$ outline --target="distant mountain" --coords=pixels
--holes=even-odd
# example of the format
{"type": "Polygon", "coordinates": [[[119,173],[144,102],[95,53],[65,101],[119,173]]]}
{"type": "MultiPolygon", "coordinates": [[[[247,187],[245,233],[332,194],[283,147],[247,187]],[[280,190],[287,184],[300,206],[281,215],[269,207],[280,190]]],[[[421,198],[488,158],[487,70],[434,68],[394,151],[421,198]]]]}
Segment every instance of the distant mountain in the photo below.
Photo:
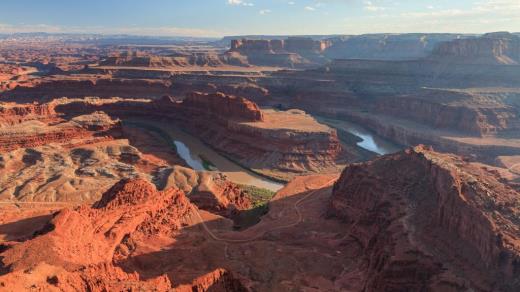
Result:
{"type": "Polygon", "coordinates": [[[383,60],[409,60],[427,57],[439,43],[456,39],[471,37],[473,35],[455,34],[431,34],[412,33],[408,34],[370,34],[354,36],[343,36],[330,39],[332,45],[323,54],[330,59],[360,59],[383,60]]]}
{"type": "MultiPolygon", "coordinates": [[[[381,60],[409,60],[425,58],[430,55],[439,43],[459,39],[474,37],[478,35],[460,34],[444,34],[410,33],[408,34],[375,34],[353,35],[320,35],[298,36],[301,38],[311,39],[315,41],[327,41],[327,48],[320,53],[324,59],[358,59],[381,60]]],[[[290,36],[281,36],[253,35],[251,36],[229,36],[211,44],[219,46],[229,47],[233,40],[253,40],[257,41],[276,40],[284,40],[292,37],[290,36]]]]}
{"type": "Polygon", "coordinates": [[[212,43],[215,45],[229,47],[232,40],[239,40],[243,39],[254,40],[284,40],[291,37],[308,38],[315,40],[324,40],[332,38],[341,37],[345,37],[348,35],[239,35],[235,36],[226,36],[221,39],[212,43]]]}
{"type": "Polygon", "coordinates": [[[215,38],[193,37],[173,36],[150,36],[128,35],[123,34],[119,35],[87,34],[57,33],[33,32],[35,33],[24,33],[0,34],[0,39],[19,39],[50,41],[61,41],[71,43],[91,43],[93,42],[100,45],[126,45],[130,44],[135,45],[168,45],[183,44],[189,42],[199,42],[204,43],[218,40],[215,38]]]}

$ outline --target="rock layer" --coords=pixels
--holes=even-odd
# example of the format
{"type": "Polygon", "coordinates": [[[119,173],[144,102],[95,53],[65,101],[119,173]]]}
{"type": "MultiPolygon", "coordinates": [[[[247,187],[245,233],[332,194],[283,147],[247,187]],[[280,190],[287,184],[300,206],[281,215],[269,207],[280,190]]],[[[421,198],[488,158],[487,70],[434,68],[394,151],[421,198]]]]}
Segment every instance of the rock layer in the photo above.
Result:
{"type": "Polygon", "coordinates": [[[440,43],[433,53],[433,58],[443,60],[462,63],[485,64],[494,64],[517,65],[520,63],[520,37],[506,32],[499,32],[495,33],[489,33],[477,38],[458,39],[448,42],[440,43]]]}
{"type": "Polygon", "coordinates": [[[501,182],[496,174],[484,168],[467,163],[452,155],[435,153],[430,149],[420,146],[401,153],[380,158],[368,163],[348,166],[335,186],[328,214],[344,219],[349,224],[348,233],[361,244],[368,264],[365,291],[378,291],[399,289],[443,291],[460,291],[469,289],[484,291],[517,291],[520,286],[517,280],[520,275],[520,232],[518,218],[520,211],[518,203],[519,193],[501,182]]]}
{"type": "Polygon", "coordinates": [[[17,124],[25,121],[34,120],[51,120],[56,117],[56,113],[54,109],[54,103],[40,104],[26,104],[8,103],[0,104],[0,126],[7,126],[17,124]]]}
{"type": "MultiPolygon", "coordinates": [[[[14,150],[20,148],[26,148],[42,146],[52,143],[67,143],[71,142],[75,139],[111,139],[111,137],[118,137],[121,133],[121,123],[117,120],[113,120],[103,112],[95,112],[88,115],[80,116],[74,118],[67,122],[63,122],[50,126],[38,120],[30,120],[27,122],[16,124],[16,126],[0,128],[0,153],[14,150]]],[[[48,111],[43,113],[42,119],[46,119],[48,111]]],[[[9,120],[13,121],[13,116],[9,116],[9,120]]],[[[26,118],[23,112],[21,117],[26,118]]]]}
{"type": "Polygon", "coordinates": [[[77,100],[65,101],[57,108],[58,112],[78,114],[103,110],[111,115],[123,118],[130,117],[148,118],[152,116],[168,121],[176,122],[193,135],[198,137],[213,148],[245,166],[257,170],[272,170],[283,174],[265,173],[286,180],[299,173],[326,171],[337,171],[336,162],[342,159],[342,150],[336,131],[319,123],[301,111],[278,112],[274,111],[261,111],[256,104],[244,98],[217,93],[211,94],[191,93],[183,102],[167,96],[160,99],[148,102],[129,100],[77,100]]]}

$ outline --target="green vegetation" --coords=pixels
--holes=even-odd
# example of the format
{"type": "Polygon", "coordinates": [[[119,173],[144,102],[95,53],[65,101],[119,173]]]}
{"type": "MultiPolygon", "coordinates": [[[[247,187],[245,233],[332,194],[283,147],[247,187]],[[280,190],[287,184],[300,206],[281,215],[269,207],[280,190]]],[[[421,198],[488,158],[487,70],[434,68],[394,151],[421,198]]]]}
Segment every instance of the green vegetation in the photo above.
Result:
{"type": "Polygon", "coordinates": [[[201,153],[199,156],[200,160],[201,158],[202,164],[205,170],[210,171],[214,171],[218,170],[216,166],[209,160],[203,155],[201,153]]]}
{"type": "Polygon", "coordinates": [[[249,185],[239,185],[240,188],[246,192],[249,196],[251,200],[254,209],[255,208],[263,206],[266,206],[268,202],[272,199],[275,194],[276,193],[270,190],[249,185]]]}
{"type": "Polygon", "coordinates": [[[239,185],[242,190],[246,192],[250,199],[252,203],[252,208],[248,210],[240,211],[233,219],[235,224],[234,228],[237,230],[242,230],[254,225],[260,222],[260,218],[264,215],[268,213],[269,209],[268,202],[272,199],[275,194],[275,192],[265,189],[253,186],[247,185],[239,185]]]}

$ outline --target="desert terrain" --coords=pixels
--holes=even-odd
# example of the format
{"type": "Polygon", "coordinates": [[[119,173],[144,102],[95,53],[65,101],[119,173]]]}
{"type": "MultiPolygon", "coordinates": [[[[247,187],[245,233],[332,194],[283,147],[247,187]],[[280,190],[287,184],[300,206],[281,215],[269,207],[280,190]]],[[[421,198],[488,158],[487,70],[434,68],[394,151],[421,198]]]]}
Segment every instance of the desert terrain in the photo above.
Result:
{"type": "Polygon", "coordinates": [[[500,32],[484,34],[385,34],[330,36],[238,36],[208,41],[120,38],[75,34],[23,34],[0,39],[0,291],[518,291],[520,287],[520,35],[500,32]]]}

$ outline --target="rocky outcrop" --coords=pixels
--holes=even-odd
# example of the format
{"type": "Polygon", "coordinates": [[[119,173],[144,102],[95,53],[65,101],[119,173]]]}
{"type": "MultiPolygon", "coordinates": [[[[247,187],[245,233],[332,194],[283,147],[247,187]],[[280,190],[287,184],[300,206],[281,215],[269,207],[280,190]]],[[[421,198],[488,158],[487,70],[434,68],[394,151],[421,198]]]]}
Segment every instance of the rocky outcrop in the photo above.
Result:
{"type": "Polygon", "coordinates": [[[299,67],[320,64],[326,61],[321,54],[332,44],[328,41],[324,40],[313,40],[312,38],[298,37],[290,37],[284,40],[278,39],[239,39],[231,40],[231,48],[229,53],[238,53],[247,57],[249,64],[268,66],[293,67],[299,67]]]}
{"type": "Polygon", "coordinates": [[[273,111],[261,112],[256,104],[241,98],[229,97],[218,95],[196,95],[179,104],[181,121],[191,133],[199,137],[205,142],[235,161],[258,172],[284,180],[291,179],[296,173],[331,171],[336,168],[336,162],[340,159],[342,150],[336,131],[320,124],[311,117],[300,111],[277,112],[273,111]],[[200,101],[206,100],[205,104],[200,101]],[[209,111],[205,108],[214,109],[209,111]]]}
{"type": "Polygon", "coordinates": [[[116,137],[120,135],[121,125],[118,120],[113,120],[103,112],[95,112],[90,114],[73,118],[71,121],[58,123],[55,125],[50,126],[38,120],[24,122],[11,127],[0,128],[0,153],[22,148],[38,147],[52,143],[68,143],[75,139],[81,139],[99,137],[116,137]]]}
{"type": "Polygon", "coordinates": [[[26,75],[30,73],[34,72],[34,68],[24,67],[20,67],[17,65],[5,64],[1,63],[0,66],[0,92],[4,91],[11,90],[17,87],[18,81],[27,79],[26,75]]]}
{"type": "MultiPolygon", "coordinates": [[[[75,209],[67,209],[57,212],[45,228],[35,233],[33,237],[21,243],[13,243],[2,251],[1,271],[4,276],[0,276],[0,282],[3,287],[10,289],[22,284],[12,279],[20,279],[21,283],[34,282],[33,289],[47,290],[52,289],[88,291],[118,290],[128,286],[139,289],[153,287],[162,291],[174,288],[171,279],[164,274],[159,273],[157,277],[148,280],[130,267],[127,263],[132,257],[136,249],[148,238],[173,238],[185,226],[192,224],[195,210],[184,193],[176,189],[169,189],[159,193],[151,183],[138,179],[121,181],[104,194],[101,200],[95,203],[92,207],[82,206],[75,209]],[[36,278],[23,281],[26,269],[32,269],[36,278]],[[40,276],[42,281],[37,281],[40,276]]],[[[241,287],[240,282],[234,279],[232,275],[224,270],[219,270],[193,281],[191,286],[200,288],[196,291],[205,291],[211,287],[241,287]]]]}
{"type": "Polygon", "coordinates": [[[207,182],[203,182],[199,185],[196,188],[190,195],[190,201],[197,205],[200,209],[207,210],[220,215],[231,218],[235,215],[237,211],[244,210],[248,210],[252,207],[251,198],[237,185],[223,178],[213,178],[207,182]]]}
{"type": "Polygon", "coordinates": [[[25,104],[9,103],[0,104],[0,127],[5,126],[17,124],[25,121],[34,120],[50,120],[56,118],[56,114],[53,103],[41,104],[33,103],[35,104],[25,104]]]}
{"type": "Polygon", "coordinates": [[[436,153],[422,145],[394,155],[386,156],[367,163],[348,166],[335,186],[328,213],[349,223],[347,235],[352,237],[362,246],[368,265],[366,271],[367,275],[364,285],[366,291],[385,291],[397,289],[413,290],[452,291],[476,290],[485,291],[517,291],[520,284],[517,280],[520,275],[520,225],[518,221],[520,193],[502,183],[496,174],[480,166],[470,164],[452,155],[436,153]]]}
{"type": "Polygon", "coordinates": [[[356,59],[379,60],[412,60],[422,58],[429,56],[438,43],[445,41],[450,41],[456,38],[465,36],[454,34],[372,34],[368,35],[348,36],[340,36],[329,39],[332,45],[325,50],[324,55],[331,59],[356,59]]]}
{"type": "Polygon", "coordinates": [[[210,94],[204,94],[195,92],[188,95],[183,101],[181,105],[182,110],[186,115],[201,116],[222,120],[232,120],[248,122],[260,122],[265,120],[259,106],[243,97],[231,96],[222,93],[210,94]]]}
{"type": "Polygon", "coordinates": [[[254,39],[236,39],[231,41],[231,51],[237,51],[246,53],[251,52],[275,53],[278,52],[311,52],[320,53],[327,49],[331,45],[329,41],[321,41],[303,37],[290,37],[284,40],[274,39],[270,40],[254,39]]]}
{"type": "Polygon", "coordinates": [[[214,68],[230,66],[248,66],[247,61],[239,55],[233,54],[221,54],[206,52],[203,53],[179,54],[172,56],[140,56],[132,55],[107,57],[108,58],[99,64],[102,66],[110,66],[134,67],[157,68],[175,68],[198,67],[202,70],[204,68],[210,67],[214,68]]]}
{"type": "Polygon", "coordinates": [[[433,59],[460,63],[485,64],[493,64],[516,65],[520,64],[520,37],[506,32],[499,32],[495,33],[489,33],[477,38],[456,39],[449,42],[440,43],[434,51],[432,57],[433,59]]]}
{"type": "Polygon", "coordinates": [[[164,188],[174,187],[180,189],[189,195],[190,201],[200,209],[209,211],[213,213],[218,214],[225,217],[232,218],[238,210],[249,210],[252,206],[251,199],[249,195],[237,185],[229,181],[223,174],[216,172],[209,172],[203,171],[199,172],[185,167],[175,166],[166,172],[169,173],[165,179],[164,188]]]}
{"type": "Polygon", "coordinates": [[[447,129],[455,132],[458,131],[468,135],[481,136],[493,135],[501,132],[514,130],[518,126],[516,122],[519,118],[517,111],[514,107],[508,105],[495,103],[481,104],[471,102],[480,98],[478,95],[474,96],[468,93],[437,90],[427,91],[423,90],[418,94],[379,98],[373,105],[374,111],[382,114],[407,119],[439,129],[447,129]]]}
{"type": "Polygon", "coordinates": [[[72,98],[76,97],[95,96],[107,98],[114,97],[147,98],[159,97],[166,94],[170,94],[172,91],[171,83],[161,80],[135,79],[109,78],[111,77],[101,78],[93,78],[89,77],[80,79],[59,77],[53,78],[33,80],[28,82],[21,84],[15,89],[4,93],[6,97],[11,97],[11,100],[20,102],[21,101],[29,102],[35,99],[39,101],[48,99],[66,97],[72,98]]]}
{"type": "Polygon", "coordinates": [[[227,291],[240,292],[252,291],[246,287],[230,272],[223,269],[218,269],[214,271],[199,277],[192,282],[194,283],[187,285],[182,285],[176,288],[176,291],[184,292],[203,291],[208,291],[225,292],[227,291]]]}

